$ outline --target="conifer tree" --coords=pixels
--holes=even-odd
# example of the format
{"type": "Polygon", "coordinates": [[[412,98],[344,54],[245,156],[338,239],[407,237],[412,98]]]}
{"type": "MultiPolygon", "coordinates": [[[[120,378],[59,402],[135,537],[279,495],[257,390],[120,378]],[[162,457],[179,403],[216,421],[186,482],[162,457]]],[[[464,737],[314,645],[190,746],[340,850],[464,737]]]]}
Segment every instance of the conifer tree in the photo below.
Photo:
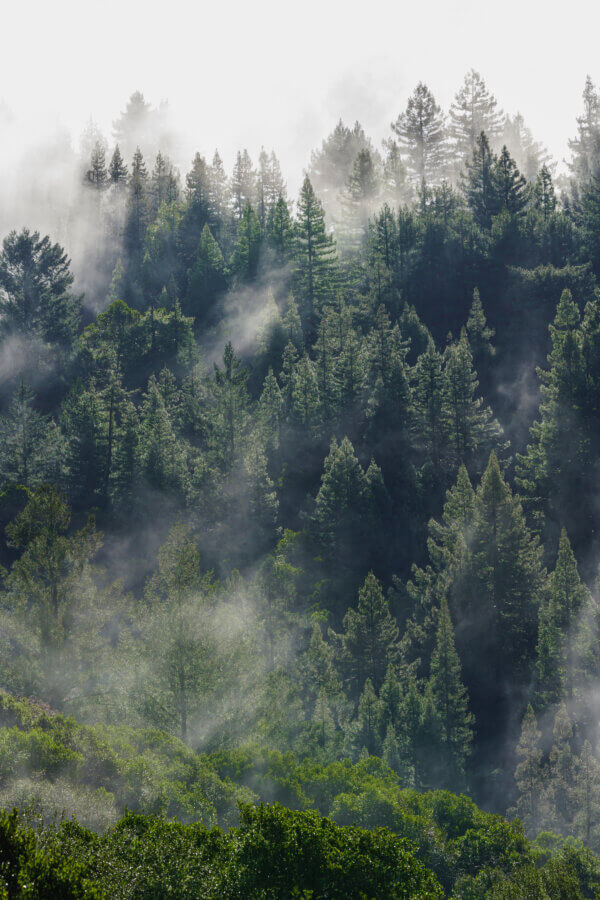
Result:
{"type": "Polygon", "coordinates": [[[600,764],[592,748],[590,741],[586,738],[577,762],[575,790],[576,812],[574,822],[575,832],[589,847],[593,840],[597,847],[598,825],[600,813],[600,764]]]}
{"type": "Polygon", "coordinates": [[[54,421],[37,410],[34,404],[34,396],[30,388],[21,382],[10,402],[5,414],[0,417],[0,484],[4,487],[11,484],[17,484],[32,488],[44,483],[62,484],[64,473],[64,443],[60,430],[54,421]]]}
{"type": "Polygon", "coordinates": [[[444,746],[447,756],[448,778],[449,786],[456,786],[464,775],[465,763],[470,751],[473,734],[472,728],[473,716],[469,713],[467,692],[461,680],[461,670],[460,661],[455,647],[453,627],[446,599],[442,598],[438,619],[436,646],[431,658],[429,686],[440,719],[444,746]]]}
{"type": "MultiPolygon", "coordinates": [[[[210,198],[210,177],[209,168],[205,159],[197,152],[192,162],[192,167],[186,176],[185,205],[178,232],[178,245],[184,259],[184,263],[187,268],[192,264],[195,257],[204,227],[211,221],[210,198]]],[[[213,226],[217,223],[211,222],[213,226]]]]}
{"type": "Polygon", "coordinates": [[[497,108],[497,101],[489,91],[481,75],[472,68],[465,76],[463,84],[455,96],[449,112],[450,121],[449,136],[453,142],[453,149],[459,161],[472,157],[475,150],[477,140],[483,131],[493,146],[502,129],[502,114],[497,108]]]}
{"type": "Polygon", "coordinates": [[[87,181],[93,188],[99,191],[103,190],[107,186],[108,180],[108,174],[106,166],[106,152],[104,147],[100,141],[97,141],[92,151],[90,166],[86,174],[87,181]]]}
{"type": "Polygon", "coordinates": [[[577,118],[578,133],[577,137],[569,142],[569,146],[572,152],[571,170],[578,183],[582,187],[588,182],[590,178],[598,173],[598,167],[600,163],[600,99],[596,88],[588,74],[583,93],[583,114],[577,118]]]}
{"type": "MultiPolygon", "coordinates": [[[[317,376],[314,364],[305,352],[293,369],[290,388],[291,416],[293,421],[305,427],[314,429],[320,421],[321,415],[321,406],[317,376]]],[[[287,347],[294,346],[288,343],[287,347]]]]}
{"type": "Polygon", "coordinates": [[[463,182],[463,190],[468,204],[476,222],[481,228],[490,229],[493,217],[497,212],[498,207],[494,174],[495,157],[490,149],[488,137],[483,132],[478,136],[471,159],[466,163],[466,172],[463,182]]]}
{"type": "Polygon", "coordinates": [[[87,390],[81,384],[75,385],[63,405],[61,413],[61,427],[66,439],[66,449],[65,460],[68,474],[69,494],[73,506],[79,509],[92,505],[103,506],[106,502],[105,485],[107,438],[107,425],[106,412],[99,393],[92,382],[87,390]]]}
{"type": "Polygon", "coordinates": [[[541,214],[546,223],[554,213],[557,205],[557,201],[551,174],[549,168],[544,164],[538,173],[533,193],[533,199],[535,207],[541,214]]]}
{"type": "Polygon", "coordinates": [[[534,831],[539,828],[542,816],[545,780],[542,751],[540,747],[541,733],[538,728],[537,721],[533,708],[529,703],[522,723],[521,734],[516,750],[519,760],[515,772],[515,779],[519,792],[519,796],[514,811],[529,831],[534,831]]]}
{"type": "Polygon", "coordinates": [[[392,139],[384,141],[387,151],[383,161],[383,195],[392,208],[397,209],[403,201],[407,199],[408,190],[407,187],[407,172],[406,167],[402,161],[400,149],[397,142],[392,139]]]}
{"type": "Polygon", "coordinates": [[[211,232],[209,226],[205,224],[202,231],[196,255],[188,276],[188,285],[185,299],[182,305],[186,313],[194,317],[195,322],[200,325],[209,319],[215,303],[227,286],[227,268],[220,247],[211,232]]]}
{"type": "Polygon", "coordinates": [[[353,690],[360,692],[367,679],[372,687],[379,689],[383,683],[390,663],[394,663],[398,656],[398,625],[389,610],[389,606],[379,582],[371,571],[359,591],[357,606],[349,609],[344,618],[344,631],[340,636],[340,646],[341,658],[347,679],[353,690]]]}
{"type": "Polygon", "coordinates": [[[420,355],[415,366],[413,379],[414,387],[413,394],[415,406],[418,439],[435,471],[438,472],[443,458],[446,454],[446,444],[445,440],[447,424],[444,415],[444,395],[445,383],[441,357],[430,338],[426,351],[420,355]]]}
{"type": "Polygon", "coordinates": [[[180,497],[184,496],[188,486],[188,473],[184,449],[181,442],[176,436],[155,376],[151,376],[144,401],[141,419],[139,448],[140,460],[140,472],[147,485],[156,490],[163,492],[172,492],[180,497]]]}
{"type": "Polygon", "coordinates": [[[296,230],[297,239],[296,274],[296,288],[295,293],[301,312],[304,328],[307,334],[312,337],[316,330],[317,321],[325,304],[333,298],[335,283],[335,244],[326,227],[323,207],[315,194],[308,176],[303,182],[298,203],[296,230]]]}
{"type": "Polygon", "coordinates": [[[400,744],[393,725],[389,724],[387,727],[381,750],[381,759],[391,768],[398,773],[402,767],[400,744]]]}
{"type": "Polygon", "coordinates": [[[567,833],[571,828],[573,818],[575,811],[575,773],[576,759],[571,747],[573,735],[572,725],[565,704],[561,703],[555,717],[553,729],[554,742],[549,755],[549,762],[548,773],[550,796],[552,807],[552,825],[563,834],[567,833]]]}
{"type": "Polygon", "coordinates": [[[444,360],[444,417],[451,458],[456,466],[462,463],[476,472],[492,449],[505,449],[500,443],[502,431],[490,408],[483,406],[482,398],[477,396],[478,381],[473,365],[472,352],[466,335],[464,331],[460,339],[447,347],[444,360]]]}
{"type": "Polygon", "coordinates": [[[285,199],[280,195],[269,211],[266,228],[267,243],[274,255],[277,265],[284,265],[291,260],[294,250],[294,229],[288,205],[285,199]]]}
{"type": "Polygon", "coordinates": [[[356,726],[355,744],[358,750],[365,749],[369,755],[375,755],[380,749],[380,743],[378,725],[380,717],[379,702],[372,682],[368,677],[359,699],[356,726]]]}
{"type": "Polygon", "coordinates": [[[256,173],[249,155],[245,148],[242,152],[238,151],[231,179],[231,193],[234,219],[240,221],[248,205],[253,206],[256,202],[256,173]]]}
{"type": "Polygon", "coordinates": [[[518,216],[523,212],[529,201],[529,191],[526,179],[519,171],[506,146],[504,146],[493,167],[493,181],[496,207],[498,212],[505,210],[513,216],[518,216]]]}
{"type": "Polygon", "coordinates": [[[537,420],[530,430],[531,440],[526,452],[518,459],[517,482],[528,496],[531,508],[545,536],[557,542],[561,527],[565,527],[573,544],[583,556],[588,553],[594,544],[598,512],[595,502],[588,489],[581,487],[595,483],[598,476],[598,457],[593,451],[599,433],[598,420],[593,411],[600,391],[600,382],[597,375],[600,356],[600,305],[595,297],[587,304],[583,320],[570,292],[566,289],[561,296],[554,321],[550,327],[551,349],[546,370],[538,370],[542,396],[537,420]]]}
{"type": "Polygon", "coordinates": [[[417,184],[434,182],[440,178],[445,160],[445,128],[444,117],[432,93],[423,82],[419,83],[409,98],[405,112],[400,115],[392,127],[407,158],[410,171],[417,184]]]}
{"type": "Polygon", "coordinates": [[[78,597],[77,580],[101,544],[101,536],[95,529],[92,519],[77,532],[69,534],[71,511],[65,496],[49,485],[41,485],[30,493],[25,507],[6,528],[8,545],[22,552],[7,578],[7,587],[12,596],[20,597],[24,607],[33,609],[43,646],[63,641],[70,624],[70,613],[78,597]]]}
{"type": "Polygon", "coordinates": [[[113,152],[109,166],[108,172],[110,184],[122,188],[127,184],[128,176],[128,169],[123,160],[118,143],[113,152]]]}
{"type": "Polygon", "coordinates": [[[39,233],[24,229],[20,232],[13,231],[4,239],[0,255],[0,335],[19,335],[25,338],[38,338],[60,350],[69,348],[73,342],[78,328],[81,311],[81,298],[71,292],[74,279],[66,252],[59,244],[52,244],[48,235],[42,238],[39,233]]]}
{"type": "Polygon", "coordinates": [[[320,623],[314,623],[309,644],[303,666],[309,696],[316,698],[321,695],[327,698],[330,703],[342,694],[342,684],[336,668],[333,649],[329,643],[324,639],[320,623]]]}
{"type": "Polygon", "coordinates": [[[248,372],[234,352],[232,344],[228,342],[225,347],[223,355],[223,368],[214,365],[214,391],[216,407],[216,435],[218,439],[218,452],[226,469],[231,467],[241,446],[246,429],[249,401],[246,384],[247,384],[248,372]]]}
{"type": "Polygon", "coordinates": [[[396,666],[391,661],[387,668],[384,680],[380,690],[379,697],[381,704],[381,733],[386,734],[390,726],[395,729],[399,728],[401,721],[401,712],[403,699],[402,694],[402,689],[396,673],[396,666]]]}
{"type": "Polygon", "coordinates": [[[569,703],[573,701],[575,691],[581,679],[581,661],[578,643],[579,616],[591,600],[587,587],[581,583],[576,561],[566,531],[562,529],[555,570],[548,579],[548,592],[540,606],[537,657],[540,696],[546,704],[559,703],[564,697],[569,703]]]}
{"type": "Polygon", "coordinates": [[[492,343],[495,331],[488,327],[486,318],[478,288],[474,288],[473,300],[466,327],[475,370],[481,382],[485,376],[485,381],[489,385],[489,369],[491,361],[495,354],[495,349],[492,343]]]}
{"type": "Polygon", "coordinates": [[[143,246],[146,228],[149,222],[150,211],[148,193],[148,179],[146,167],[141,151],[137,148],[133,158],[129,187],[129,193],[126,217],[124,228],[124,243],[128,259],[132,268],[132,277],[137,278],[141,270],[143,246]]]}
{"type": "Polygon", "coordinates": [[[371,212],[375,206],[379,191],[379,177],[371,153],[365,148],[358,153],[341,198],[343,212],[342,231],[344,238],[344,247],[346,251],[359,248],[365,239],[367,226],[371,212]]]}
{"type": "Polygon", "coordinates": [[[259,219],[251,206],[247,204],[242,213],[238,224],[237,235],[237,245],[231,258],[230,266],[233,273],[242,281],[250,281],[256,277],[258,270],[261,249],[262,235],[259,219]]]}
{"type": "Polygon", "coordinates": [[[283,418],[283,407],[284,403],[281,391],[273,371],[270,367],[264,382],[262,391],[259,401],[259,415],[265,448],[271,454],[279,448],[280,438],[280,429],[283,418]]]}
{"type": "Polygon", "coordinates": [[[536,631],[535,619],[543,582],[539,543],[528,531],[519,499],[513,495],[500,470],[497,458],[493,452],[477,492],[472,549],[473,568],[481,600],[487,602],[495,620],[496,635],[499,640],[504,661],[510,660],[514,676],[527,671],[532,655],[536,631]]]}
{"type": "Polygon", "coordinates": [[[258,216],[262,231],[266,228],[267,222],[279,197],[283,197],[285,189],[279,163],[274,153],[269,154],[262,148],[259,155],[257,179],[256,194],[257,198],[256,203],[258,216]]]}
{"type": "Polygon", "coordinates": [[[335,218],[339,215],[338,203],[339,195],[349,176],[358,153],[364,149],[372,149],[371,144],[358,120],[351,129],[340,119],[332,132],[322,143],[321,147],[312,153],[308,176],[318,195],[323,198],[328,214],[335,218]]]}

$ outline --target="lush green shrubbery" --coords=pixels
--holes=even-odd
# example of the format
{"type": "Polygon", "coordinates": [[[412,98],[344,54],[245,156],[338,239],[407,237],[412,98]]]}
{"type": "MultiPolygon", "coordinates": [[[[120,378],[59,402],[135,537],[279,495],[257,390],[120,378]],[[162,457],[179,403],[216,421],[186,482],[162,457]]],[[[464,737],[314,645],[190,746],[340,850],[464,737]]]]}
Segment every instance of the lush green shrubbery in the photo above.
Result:
{"type": "Polygon", "coordinates": [[[200,756],[171,735],[155,730],[111,726],[84,726],[41,705],[2,693],[0,697],[0,799],[4,805],[17,804],[39,837],[11,817],[2,819],[6,878],[21,879],[24,872],[43,870],[43,878],[73,878],[74,890],[86,891],[82,872],[109,897],[284,897],[312,890],[312,897],[388,897],[453,895],[463,897],[593,896],[594,884],[600,885],[600,862],[579,844],[546,833],[531,845],[520,824],[480,810],[471,799],[444,791],[419,792],[401,785],[397,774],[377,757],[321,763],[253,745],[200,756]],[[24,860],[16,870],[10,846],[22,842],[24,860]],[[56,824],[65,811],[79,819],[56,824]],[[260,800],[275,806],[252,806],[260,800]]]}
{"type": "Polygon", "coordinates": [[[16,813],[0,815],[0,871],[5,893],[1,897],[82,898],[106,897],[116,900],[152,900],[169,897],[193,900],[227,900],[231,898],[307,898],[329,900],[336,898],[419,898],[425,900],[449,896],[464,900],[512,898],[516,900],[593,898],[600,885],[600,865],[592,854],[573,843],[555,847],[553,852],[529,844],[519,830],[477,811],[467,800],[447,794],[434,794],[424,800],[431,827],[446,840],[444,856],[432,861],[432,868],[422,862],[418,846],[384,828],[365,829],[354,825],[339,825],[315,811],[291,811],[279,805],[241,805],[239,826],[227,832],[198,823],[186,825],[154,816],[128,814],[101,836],[72,821],[38,835],[18,822],[16,813]],[[487,830],[466,827],[488,819],[487,830]]]}

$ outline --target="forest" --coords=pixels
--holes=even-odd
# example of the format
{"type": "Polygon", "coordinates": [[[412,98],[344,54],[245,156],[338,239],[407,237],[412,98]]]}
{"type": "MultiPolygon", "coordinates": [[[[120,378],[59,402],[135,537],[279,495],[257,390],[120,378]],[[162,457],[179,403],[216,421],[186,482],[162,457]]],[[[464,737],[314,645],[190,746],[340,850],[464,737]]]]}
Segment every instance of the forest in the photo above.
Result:
{"type": "Polygon", "coordinates": [[[589,77],[574,122],[568,165],[561,169],[518,114],[505,114],[478,71],[469,70],[446,111],[420,81],[378,147],[359,125],[339,122],[314,150],[292,196],[274,150],[239,151],[229,173],[219,154],[196,154],[183,171],[164,114],[136,91],[116,121],[109,141],[91,122],[74,157],[75,187],[55,205],[52,184],[22,205],[55,211],[47,233],[27,221],[3,234],[0,252],[0,811],[0,898],[507,898],[594,898],[600,890],[600,96],[589,77]]]}

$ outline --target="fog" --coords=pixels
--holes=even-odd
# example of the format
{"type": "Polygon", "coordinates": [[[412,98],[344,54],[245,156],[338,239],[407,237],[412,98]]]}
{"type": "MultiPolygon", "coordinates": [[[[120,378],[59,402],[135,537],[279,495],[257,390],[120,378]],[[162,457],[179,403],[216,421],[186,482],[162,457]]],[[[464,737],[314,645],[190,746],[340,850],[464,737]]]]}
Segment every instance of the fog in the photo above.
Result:
{"type": "MultiPolygon", "coordinates": [[[[311,150],[341,117],[350,124],[357,118],[377,142],[389,133],[389,123],[403,107],[416,81],[423,78],[446,109],[469,67],[479,70],[507,112],[520,111],[533,132],[559,162],[567,155],[566,139],[574,130],[573,111],[577,109],[587,69],[597,59],[596,36],[600,13],[591,3],[574,0],[565,19],[558,3],[508,1],[492,15],[481,16],[481,5],[473,0],[435,0],[426,4],[392,4],[378,0],[368,6],[334,0],[324,5],[313,0],[284,8],[273,0],[194,5],[178,0],[167,5],[130,0],[125,4],[108,0],[99,11],[75,0],[59,0],[51,5],[37,0],[26,5],[6,4],[2,10],[3,49],[0,59],[0,99],[23,124],[22,141],[57,121],[76,137],[91,116],[110,138],[111,123],[133,90],[141,90],[154,105],[167,98],[186,140],[181,152],[186,164],[193,149],[211,155],[217,143],[228,169],[238,148],[246,145],[254,158],[262,144],[277,151],[294,194],[311,150]]],[[[2,142],[0,156],[19,150],[2,142]]]]}

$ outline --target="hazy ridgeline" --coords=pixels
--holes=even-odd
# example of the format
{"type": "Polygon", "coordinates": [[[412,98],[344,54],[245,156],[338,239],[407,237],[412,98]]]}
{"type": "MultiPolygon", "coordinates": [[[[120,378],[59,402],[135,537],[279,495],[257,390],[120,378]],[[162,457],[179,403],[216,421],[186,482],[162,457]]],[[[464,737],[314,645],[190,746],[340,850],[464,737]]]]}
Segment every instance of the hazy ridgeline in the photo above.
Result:
{"type": "MultiPolygon", "coordinates": [[[[600,97],[589,79],[563,176],[518,115],[505,115],[479,75],[471,70],[446,113],[420,82],[379,148],[358,124],[339,123],[312,155],[293,200],[274,151],[239,152],[230,172],[216,151],[186,163],[167,112],[134,93],[108,141],[91,123],[76,152],[62,133],[6,165],[0,178],[0,222],[6,235],[0,257],[0,589],[0,679],[4,711],[0,733],[0,792],[4,804],[65,809],[100,831],[127,808],[226,825],[235,821],[234,801],[261,798],[330,814],[342,824],[385,825],[408,837],[407,809],[448,828],[416,791],[464,791],[491,812],[520,817],[530,837],[548,829],[600,850],[600,612],[597,579],[600,539],[600,97]],[[315,800],[309,778],[332,778],[336,762],[356,779],[315,800]],[[362,806],[370,790],[385,798],[387,813],[362,806]],[[351,765],[371,773],[364,785],[351,765]],[[20,706],[9,695],[34,698],[20,706]]],[[[447,891],[459,878],[432,867],[447,891]]],[[[541,854],[563,845],[556,836],[537,846],[541,854]]]]}

